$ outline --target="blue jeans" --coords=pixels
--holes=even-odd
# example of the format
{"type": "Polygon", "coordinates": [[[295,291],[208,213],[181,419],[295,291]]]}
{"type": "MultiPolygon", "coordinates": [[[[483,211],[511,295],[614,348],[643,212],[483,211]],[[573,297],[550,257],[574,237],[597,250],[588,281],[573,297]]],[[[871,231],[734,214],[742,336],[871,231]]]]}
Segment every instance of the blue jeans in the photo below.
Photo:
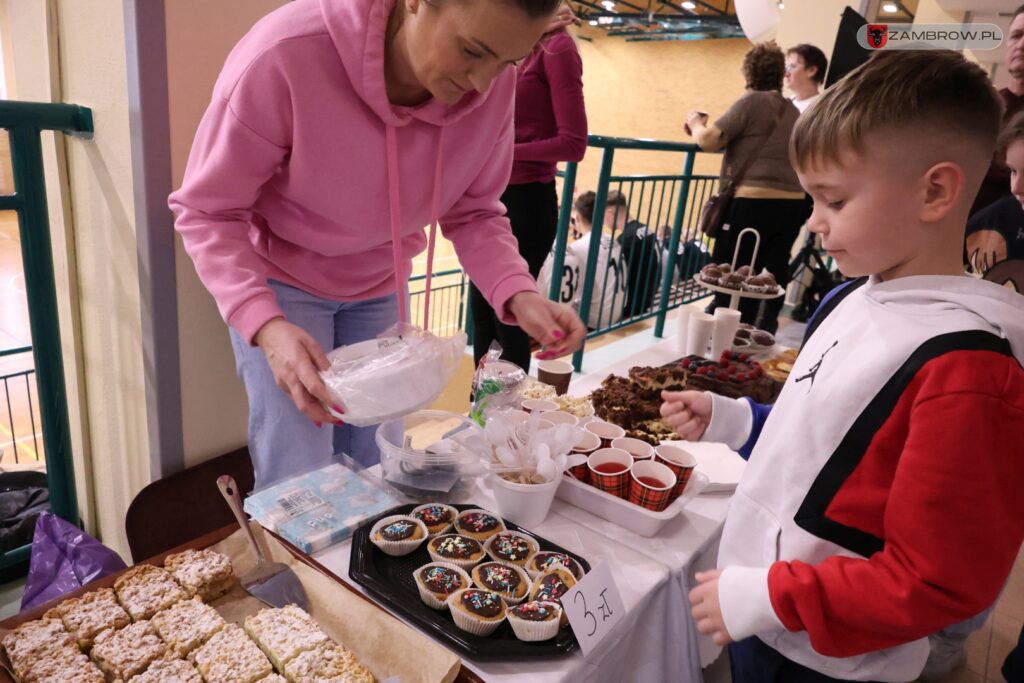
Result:
{"type": "Polygon", "coordinates": [[[731,643],[728,648],[733,683],[842,683],[839,679],[832,678],[792,661],[756,637],[750,637],[743,640],[731,643]]]}
{"type": "MultiPolygon", "coordinates": [[[[245,387],[249,403],[249,447],[255,469],[257,490],[286,478],[331,464],[335,453],[345,453],[364,466],[369,467],[379,462],[380,454],[375,442],[376,426],[364,427],[323,425],[320,429],[299,411],[289,396],[278,387],[262,350],[249,344],[232,328],[230,334],[235,354],[237,371],[245,387]]],[[[287,320],[308,332],[326,352],[338,347],[374,338],[398,320],[397,297],[393,295],[357,302],[341,302],[324,299],[272,279],[269,283],[287,320]]]]}

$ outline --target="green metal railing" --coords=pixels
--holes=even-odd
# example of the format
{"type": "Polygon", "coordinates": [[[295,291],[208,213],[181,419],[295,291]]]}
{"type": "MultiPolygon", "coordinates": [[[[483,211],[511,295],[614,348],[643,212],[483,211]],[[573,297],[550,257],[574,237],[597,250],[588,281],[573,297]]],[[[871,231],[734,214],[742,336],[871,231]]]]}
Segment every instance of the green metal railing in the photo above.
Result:
{"type": "MultiPolygon", "coordinates": [[[[468,278],[460,268],[433,273],[431,285],[431,304],[430,331],[439,336],[451,336],[466,326],[468,313],[468,278]]],[[[425,274],[409,278],[410,296],[410,320],[416,324],[421,324],[423,317],[425,274]]]]}
{"type": "MultiPolygon", "coordinates": [[[[693,175],[694,161],[701,149],[695,144],[598,136],[589,136],[588,147],[603,149],[596,190],[592,235],[607,235],[611,242],[610,257],[600,264],[601,239],[590,239],[579,302],[579,314],[588,327],[588,339],[651,318],[656,318],[654,335],[662,337],[667,311],[706,296],[710,293],[692,282],[691,277],[710,251],[707,239],[696,233],[700,209],[717,188],[717,177],[693,175]],[[677,175],[612,175],[615,152],[623,149],[683,154],[682,171],[677,175]],[[625,210],[616,205],[610,229],[605,230],[605,217],[609,194],[613,189],[629,197],[625,210]],[[613,284],[623,277],[628,281],[620,310],[620,287],[613,284]],[[598,320],[590,320],[594,296],[598,298],[598,320]],[[636,222],[619,227],[622,210],[636,222]],[[609,295],[611,299],[607,320],[603,317],[609,295]],[[602,284],[597,292],[594,286],[599,280],[602,284]],[[599,267],[604,276],[598,280],[599,267]]],[[[568,163],[564,175],[561,210],[554,252],[550,298],[557,301],[561,292],[570,215],[577,173],[577,163],[568,163]]],[[[577,370],[581,370],[584,348],[574,354],[573,363],[577,370]]]]}
{"type": "MultiPolygon", "coordinates": [[[[93,128],[91,110],[77,105],[0,101],[0,128],[7,129],[10,141],[15,194],[0,195],[0,210],[11,210],[17,212],[18,219],[35,369],[51,506],[54,513],[75,524],[79,521],[74,481],[65,381],[62,360],[56,290],[47,206],[40,131],[49,130],[90,138],[93,128]]],[[[29,545],[0,554],[0,567],[9,566],[27,558],[31,549],[29,545]]]]}

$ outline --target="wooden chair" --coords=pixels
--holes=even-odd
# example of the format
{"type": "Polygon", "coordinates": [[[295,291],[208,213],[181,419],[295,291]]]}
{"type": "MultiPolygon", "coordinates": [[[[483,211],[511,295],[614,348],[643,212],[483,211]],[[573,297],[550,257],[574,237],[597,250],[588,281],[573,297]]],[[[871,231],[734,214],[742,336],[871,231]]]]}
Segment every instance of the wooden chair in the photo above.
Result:
{"type": "Polygon", "coordinates": [[[127,511],[125,523],[126,533],[134,562],[140,562],[233,522],[234,517],[216,486],[216,478],[224,474],[233,475],[243,495],[254,487],[254,471],[248,448],[241,448],[149,484],[134,498],[127,511]]]}

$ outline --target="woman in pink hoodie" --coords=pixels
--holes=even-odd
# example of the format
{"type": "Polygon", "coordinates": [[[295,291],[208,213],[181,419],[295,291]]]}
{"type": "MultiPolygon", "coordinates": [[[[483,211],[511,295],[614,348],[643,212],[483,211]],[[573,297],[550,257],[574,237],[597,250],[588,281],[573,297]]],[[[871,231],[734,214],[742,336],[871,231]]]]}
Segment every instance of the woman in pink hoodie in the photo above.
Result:
{"type": "Polygon", "coordinates": [[[510,176],[513,147],[514,62],[528,55],[544,31],[552,29],[557,0],[295,0],[261,20],[232,51],[216,84],[211,103],[199,126],[182,185],[169,199],[185,247],[230,328],[238,369],[250,399],[249,439],[259,487],[329,462],[335,452],[345,452],[367,465],[378,459],[372,428],[320,427],[334,421],[321,404],[331,400],[316,371],[329,367],[323,350],[375,337],[398,320],[413,257],[427,246],[423,228],[437,220],[465,269],[505,322],[517,324],[557,356],[577,349],[585,331],[573,312],[539,296],[498,200],[510,176]]]}

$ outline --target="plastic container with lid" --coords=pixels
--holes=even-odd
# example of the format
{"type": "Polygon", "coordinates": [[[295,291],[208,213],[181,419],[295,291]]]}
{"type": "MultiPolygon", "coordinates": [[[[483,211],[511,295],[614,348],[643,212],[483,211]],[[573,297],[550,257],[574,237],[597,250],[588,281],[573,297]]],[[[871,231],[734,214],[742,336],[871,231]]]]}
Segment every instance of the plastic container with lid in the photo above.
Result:
{"type": "Polygon", "coordinates": [[[484,472],[479,456],[468,444],[472,441],[482,442],[483,436],[481,428],[465,416],[445,411],[421,410],[382,423],[376,431],[376,442],[381,452],[381,475],[383,480],[411,498],[427,501],[447,502],[469,492],[484,472]]]}

